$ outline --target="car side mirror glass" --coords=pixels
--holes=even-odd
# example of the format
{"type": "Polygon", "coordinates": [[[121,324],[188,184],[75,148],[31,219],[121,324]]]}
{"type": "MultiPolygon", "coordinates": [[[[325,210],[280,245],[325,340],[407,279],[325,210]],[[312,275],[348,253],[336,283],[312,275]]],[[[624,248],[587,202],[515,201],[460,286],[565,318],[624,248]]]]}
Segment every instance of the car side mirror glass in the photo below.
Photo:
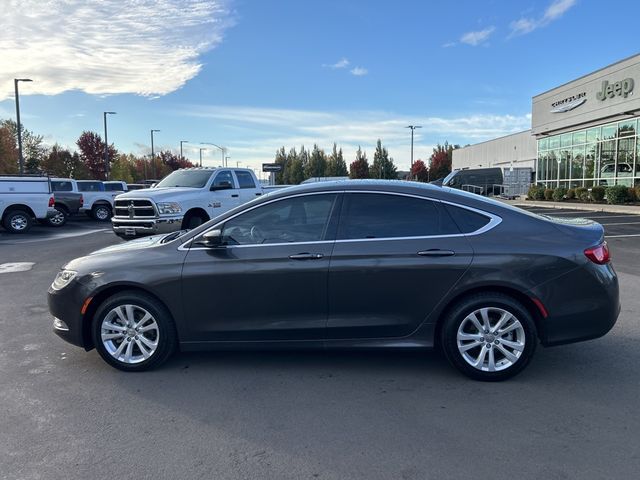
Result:
{"type": "Polygon", "coordinates": [[[227,181],[223,181],[216,185],[215,184],[211,186],[210,190],[213,191],[231,189],[232,187],[231,183],[227,181]]]}
{"type": "Polygon", "coordinates": [[[214,229],[208,231],[202,235],[201,239],[198,243],[210,248],[215,248],[223,246],[223,237],[221,229],[214,229]]]}

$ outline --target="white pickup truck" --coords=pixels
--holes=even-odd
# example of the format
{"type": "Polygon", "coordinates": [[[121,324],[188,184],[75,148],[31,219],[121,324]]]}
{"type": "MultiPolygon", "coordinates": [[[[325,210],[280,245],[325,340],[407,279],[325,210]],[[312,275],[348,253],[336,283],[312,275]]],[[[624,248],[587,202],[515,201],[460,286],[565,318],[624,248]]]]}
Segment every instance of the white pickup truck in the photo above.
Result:
{"type": "Polygon", "coordinates": [[[48,177],[28,176],[0,176],[0,220],[6,230],[11,233],[25,233],[31,228],[34,219],[44,220],[56,214],[54,196],[52,192],[50,181],[48,177]]]}
{"type": "Polygon", "coordinates": [[[96,180],[79,180],[64,178],[51,178],[54,187],[54,191],[69,191],[83,194],[83,205],[80,209],[89,216],[99,221],[107,221],[112,216],[114,199],[118,195],[118,191],[105,191],[105,186],[102,181],[96,180]]]}
{"type": "Polygon", "coordinates": [[[172,232],[177,230],[194,228],[210,219],[263,194],[263,189],[252,170],[240,168],[201,168],[176,169],[153,188],[127,192],[116,197],[114,215],[112,219],[113,231],[119,236],[124,238],[172,232]]]}

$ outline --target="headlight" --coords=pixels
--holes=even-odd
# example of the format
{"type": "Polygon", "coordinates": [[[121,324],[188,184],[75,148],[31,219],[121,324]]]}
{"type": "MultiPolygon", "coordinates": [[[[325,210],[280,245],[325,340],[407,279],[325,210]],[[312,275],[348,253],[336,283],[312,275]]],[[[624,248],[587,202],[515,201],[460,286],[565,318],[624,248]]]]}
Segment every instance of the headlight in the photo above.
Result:
{"type": "Polygon", "coordinates": [[[158,212],[161,214],[176,214],[181,212],[181,208],[179,204],[174,202],[164,202],[162,203],[157,203],[158,212]]]}
{"type": "Polygon", "coordinates": [[[68,285],[76,276],[77,272],[69,270],[61,270],[56,276],[51,286],[55,290],[60,290],[68,285]]]}

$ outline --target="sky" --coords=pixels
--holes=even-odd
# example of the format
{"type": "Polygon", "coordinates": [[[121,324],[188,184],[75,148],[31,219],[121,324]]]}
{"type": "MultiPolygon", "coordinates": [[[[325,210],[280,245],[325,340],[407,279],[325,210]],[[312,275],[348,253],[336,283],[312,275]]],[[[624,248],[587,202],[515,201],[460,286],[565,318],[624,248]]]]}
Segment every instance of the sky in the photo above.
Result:
{"type": "Polygon", "coordinates": [[[103,133],[103,111],[117,111],[108,121],[108,138],[119,151],[141,155],[150,153],[150,129],[156,129],[155,148],[179,151],[180,139],[191,142],[184,145],[185,156],[196,161],[203,146],[204,165],[219,166],[222,152],[205,142],[226,147],[230,165],[259,169],[261,163],[273,161],[276,149],[318,145],[328,151],[336,141],[350,163],[360,145],[371,160],[377,139],[381,139],[400,170],[410,168],[410,133],[406,125],[422,125],[415,133],[414,158],[427,159],[436,143],[471,144],[530,128],[531,96],[638,53],[637,28],[640,1],[620,0],[613,3],[591,0],[459,0],[455,2],[423,0],[0,0],[0,119],[15,118],[13,78],[32,78],[34,83],[20,83],[21,119],[26,128],[44,136],[46,144],[57,143],[72,148],[83,129],[103,133]]]}

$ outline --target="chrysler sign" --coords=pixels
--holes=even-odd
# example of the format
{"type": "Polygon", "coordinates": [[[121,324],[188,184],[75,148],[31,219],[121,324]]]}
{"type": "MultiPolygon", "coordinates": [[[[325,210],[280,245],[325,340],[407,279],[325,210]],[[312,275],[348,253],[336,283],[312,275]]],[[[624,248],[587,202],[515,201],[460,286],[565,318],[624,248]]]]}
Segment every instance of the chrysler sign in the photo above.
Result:
{"type": "Polygon", "coordinates": [[[552,108],[551,113],[563,113],[572,110],[585,103],[587,99],[586,96],[586,92],[582,92],[577,94],[555,102],[551,104],[552,108]]]}

